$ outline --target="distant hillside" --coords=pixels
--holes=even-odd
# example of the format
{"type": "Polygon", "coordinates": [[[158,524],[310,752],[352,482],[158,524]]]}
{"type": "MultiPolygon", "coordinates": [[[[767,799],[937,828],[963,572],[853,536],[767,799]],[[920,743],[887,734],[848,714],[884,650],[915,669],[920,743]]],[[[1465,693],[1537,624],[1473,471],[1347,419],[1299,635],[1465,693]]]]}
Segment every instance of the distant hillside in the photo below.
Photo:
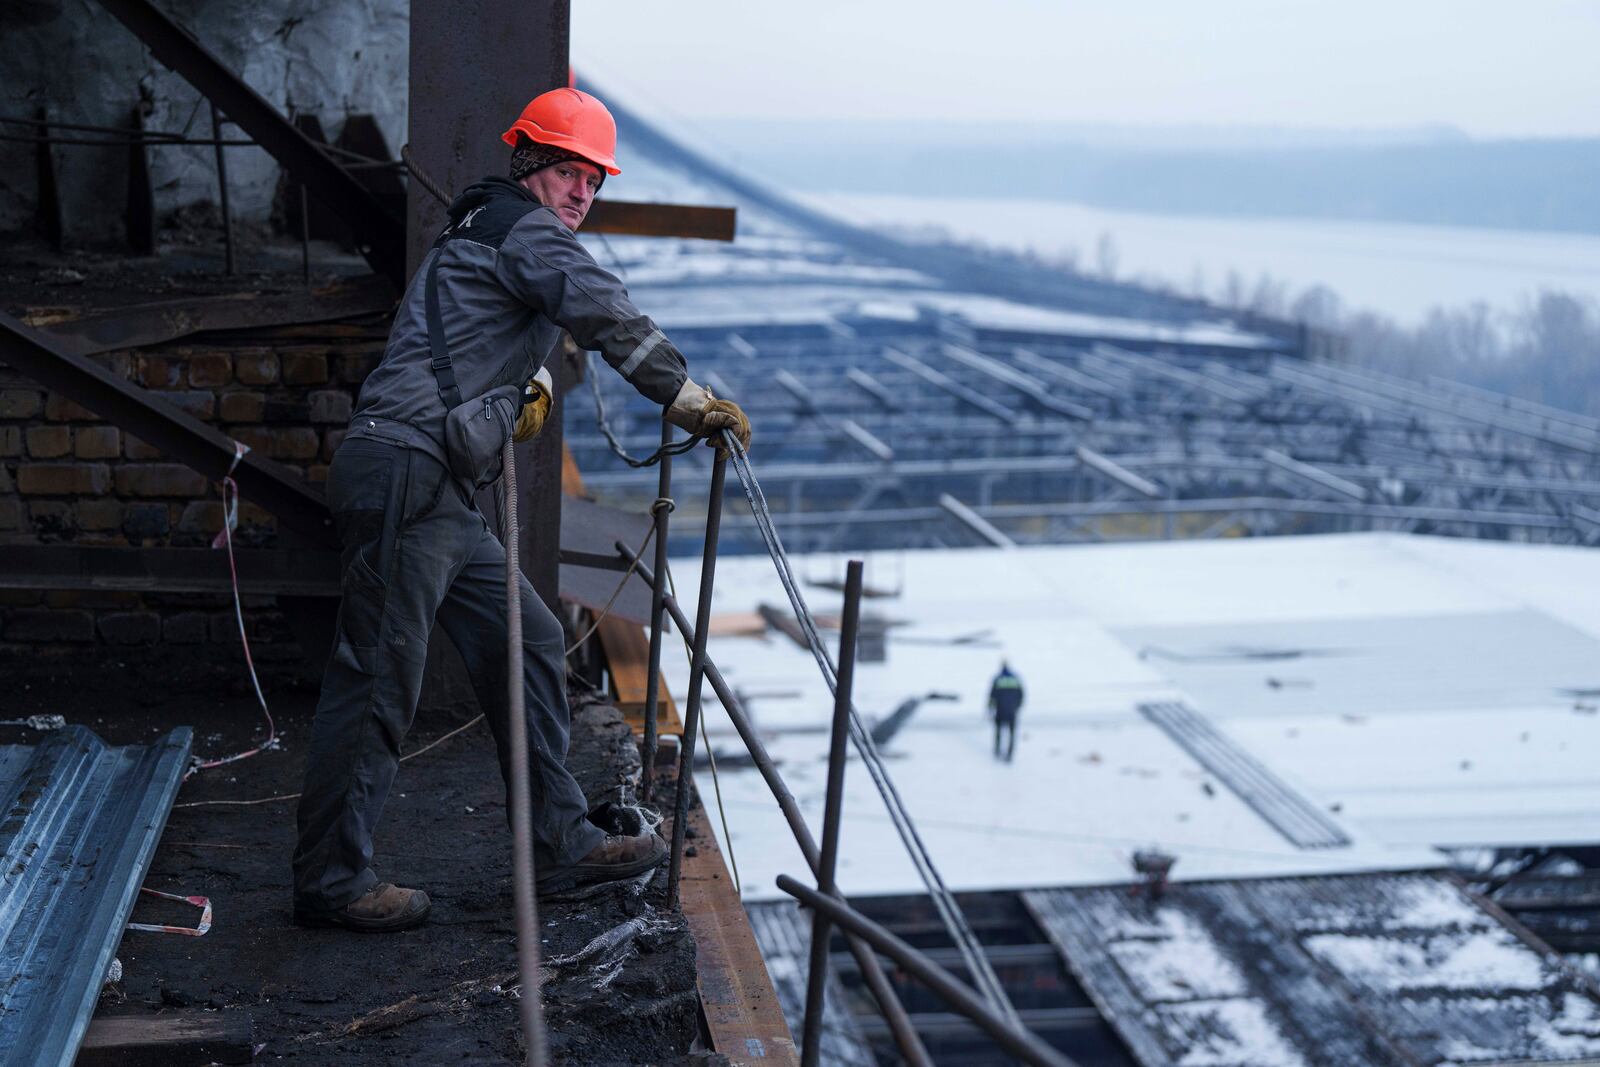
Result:
{"type": "Polygon", "coordinates": [[[730,122],[706,127],[734,161],[764,177],[799,190],[1066,199],[1114,209],[1159,213],[1325,218],[1600,233],[1600,139],[1474,142],[1447,128],[1381,133],[1211,129],[1133,130],[1036,126],[987,130],[960,126],[802,123],[760,124],[730,122]]]}

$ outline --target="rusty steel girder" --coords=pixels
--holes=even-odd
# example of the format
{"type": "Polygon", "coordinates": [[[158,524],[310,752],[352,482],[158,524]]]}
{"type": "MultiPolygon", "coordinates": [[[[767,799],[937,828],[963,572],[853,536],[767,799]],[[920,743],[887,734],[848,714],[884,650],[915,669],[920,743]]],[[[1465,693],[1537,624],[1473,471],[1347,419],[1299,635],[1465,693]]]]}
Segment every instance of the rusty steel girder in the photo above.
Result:
{"type": "Polygon", "coordinates": [[[214,481],[231,472],[242,496],[278,517],[281,523],[318,545],[337,547],[328,509],[321,494],[293,471],[252,452],[235,461],[235,442],[227,435],[163,401],[133,383],[89,359],[64,350],[56,340],[9,315],[0,312],[0,360],[37,381],[43,386],[129,431],[214,481]]]}

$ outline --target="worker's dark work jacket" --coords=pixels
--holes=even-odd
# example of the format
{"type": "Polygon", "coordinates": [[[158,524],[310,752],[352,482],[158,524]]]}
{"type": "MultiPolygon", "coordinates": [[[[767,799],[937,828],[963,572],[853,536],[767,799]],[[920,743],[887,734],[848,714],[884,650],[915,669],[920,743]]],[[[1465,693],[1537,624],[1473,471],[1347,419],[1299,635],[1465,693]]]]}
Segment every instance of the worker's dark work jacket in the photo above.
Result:
{"type": "MultiPolygon", "coordinates": [[[[451,221],[413,280],[395,319],[383,360],[364,382],[351,429],[332,458],[326,494],[341,543],[342,591],[334,650],[327,663],[310,741],[293,864],[296,913],[314,916],[343,908],[379,883],[373,867],[373,831],[380,820],[418,703],[429,640],[437,625],[446,631],[465,664],[497,746],[503,776],[510,778],[505,549],[474,504],[471,487],[451,479],[442,431],[446,410],[431,363],[425,292],[428,267],[437,259],[440,318],[464,403],[495,387],[526,382],[545,361],[564,327],[584,349],[596,350],[645,396],[666,405],[687,380],[683,357],[632,303],[620,282],[599,266],[558,217],[510,180],[491,178],[470,187],[450,208],[451,221]]],[[[603,831],[586,819],[587,798],[564,764],[569,741],[562,626],[520,574],[524,683],[535,858],[541,876],[574,865],[604,840],[603,831]]]]}
{"type": "Polygon", "coordinates": [[[656,325],[633,305],[622,283],[602,267],[554,212],[538,203],[519,183],[493,176],[472,185],[449,206],[450,223],[420,266],[396,315],[383,359],[363,384],[349,435],[374,437],[426,450],[443,461],[445,407],[431,366],[423,278],[436,257],[441,322],[463,400],[471,400],[499,386],[526,382],[544,364],[564,328],[582,349],[596,351],[644,396],[667,406],[686,381],[685,359],[656,325]]]}
{"type": "Polygon", "coordinates": [[[1023,688],[1019,678],[1013,673],[1008,670],[1001,672],[994,680],[991,688],[990,701],[996,717],[999,721],[1010,721],[1015,719],[1023,701],[1023,688]]]}

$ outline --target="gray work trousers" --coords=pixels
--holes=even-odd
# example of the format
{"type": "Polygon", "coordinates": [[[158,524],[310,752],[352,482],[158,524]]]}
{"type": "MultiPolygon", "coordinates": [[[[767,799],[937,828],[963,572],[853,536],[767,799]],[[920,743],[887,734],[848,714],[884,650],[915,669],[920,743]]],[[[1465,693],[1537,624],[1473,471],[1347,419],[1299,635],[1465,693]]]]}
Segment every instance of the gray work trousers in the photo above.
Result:
{"type": "MultiPolygon", "coordinates": [[[[327,496],[342,547],[342,593],[335,644],[326,668],[312,732],[304,790],[298,806],[298,842],[293,859],[295,906],[313,911],[340,909],[379,883],[371,867],[372,837],[395,776],[402,744],[417,708],[429,637],[436,619],[459,650],[497,745],[502,775],[509,781],[504,549],[463,488],[438,461],[422,451],[368,438],[347,438],[339,447],[328,475],[327,496]]],[[[587,804],[580,787],[565,767],[569,728],[562,627],[522,576],[522,629],[536,865],[544,871],[574,863],[602,841],[604,832],[586,820],[587,804]]]]}

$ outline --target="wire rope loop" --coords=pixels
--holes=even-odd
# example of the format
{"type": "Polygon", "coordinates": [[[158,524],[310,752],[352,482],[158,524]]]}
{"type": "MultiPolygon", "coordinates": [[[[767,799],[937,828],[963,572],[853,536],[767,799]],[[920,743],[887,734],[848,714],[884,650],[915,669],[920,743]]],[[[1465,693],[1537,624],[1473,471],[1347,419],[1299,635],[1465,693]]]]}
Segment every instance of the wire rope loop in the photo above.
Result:
{"type": "Polygon", "coordinates": [[[599,377],[593,353],[589,353],[587,375],[596,411],[596,422],[611,451],[632,468],[641,468],[658,464],[664,457],[682,455],[688,452],[701,441],[706,439],[705,435],[695,434],[682,441],[663,445],[642,459],[634,457],[625,450],[611,426],[599,384],[599,377]]]}

